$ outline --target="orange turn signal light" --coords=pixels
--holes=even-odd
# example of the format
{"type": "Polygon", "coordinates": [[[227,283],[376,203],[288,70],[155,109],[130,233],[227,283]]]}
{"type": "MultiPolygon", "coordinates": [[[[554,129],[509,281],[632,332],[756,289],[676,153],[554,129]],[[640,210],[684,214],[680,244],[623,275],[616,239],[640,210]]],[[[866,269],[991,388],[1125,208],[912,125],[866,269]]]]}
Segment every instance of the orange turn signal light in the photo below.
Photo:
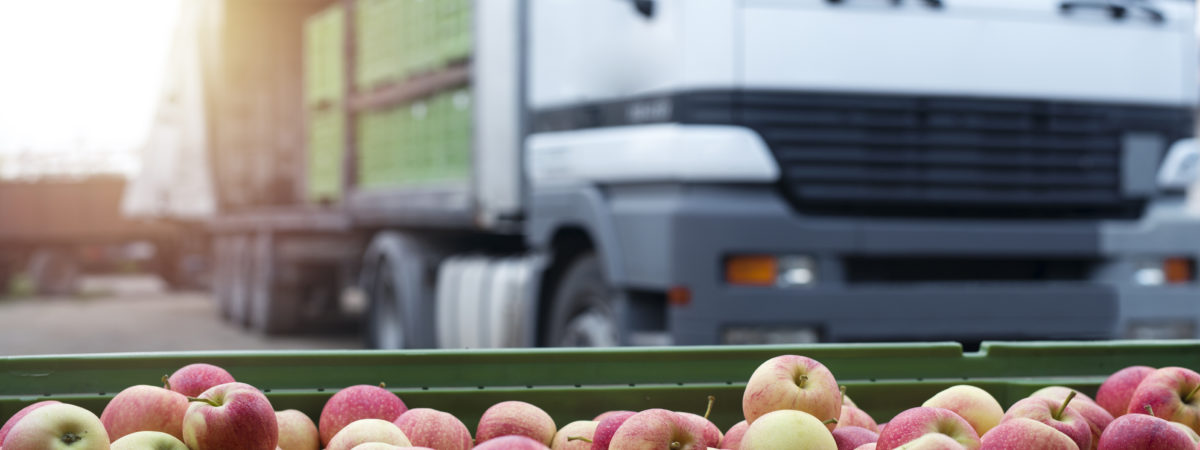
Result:
{"type": "Polygon", "coordinates": [[[776,257],[768,255],[740,255],[727,258],[725,262],[725,281],[730,284],[754,286],[775,286],[778,273],[778,261],[776,257]]]}
{"type": "Polygon", "coordinates": [[[1171,284],[1181,284],[1193,281],[1195,272],[1194,269],[1194,262],[1189,258],[1174,257],[1163,260],[1163,273],[1166,283],[1171,284]]]}

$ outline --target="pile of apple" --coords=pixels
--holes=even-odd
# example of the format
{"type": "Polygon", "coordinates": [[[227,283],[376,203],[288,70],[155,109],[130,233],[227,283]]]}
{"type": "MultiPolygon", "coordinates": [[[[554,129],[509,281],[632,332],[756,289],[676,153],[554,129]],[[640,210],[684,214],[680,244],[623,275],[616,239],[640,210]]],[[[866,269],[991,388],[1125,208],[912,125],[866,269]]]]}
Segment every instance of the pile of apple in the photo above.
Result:
{"type": "Polygon", "coordinates": [[[165,387],[142,385],[127,388],[112,398],[99,417],[85,409],[56,401],[37,402],[19,411],[0,428],[0,450],[136,450],[383,450],[405,448],[448,450],[702,450],[706,449],[933,450],[984,449],[1009,450],[1174,449],[1200,449],[1200,374],[1185,368],[1130,367],[1114,373],[1101,385],[1095,400],[1066,387],[1047,387],[1010,406],[1007,411],[987,391],[968,385],[953,386],[879,425],[849,398],[828,369],[817,360],[787,354],[767,360],[752,373],[744,393],[742,408],[745,419],[723,433],[705,416],[662,409],[605,412],[593,420],[571,422],[560,429],[544,410],[521,401],[503,401],[484,411],[473,437],[466,426],[451,414],[427,408],[408,409],[401,399],[382,386],[356,385],[337,392],[325,404],[317,423],[297,410],[276,411],[258,388],[236,381],[226,370],[207,364],[189,364],[164,379],[165,387]]]}

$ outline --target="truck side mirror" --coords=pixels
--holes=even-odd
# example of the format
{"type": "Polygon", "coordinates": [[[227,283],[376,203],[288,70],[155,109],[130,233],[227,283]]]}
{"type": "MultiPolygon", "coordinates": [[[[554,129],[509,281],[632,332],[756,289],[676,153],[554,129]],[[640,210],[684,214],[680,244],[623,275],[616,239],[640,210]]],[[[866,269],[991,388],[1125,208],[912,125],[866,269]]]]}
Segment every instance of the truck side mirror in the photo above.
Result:
{"type": "Polygon", "coordinates": [[[653,17],[655,8],[655,0],[632,0],[633,5],[636,11],[643,15],[645,18],[649,19],[653,17]]]}

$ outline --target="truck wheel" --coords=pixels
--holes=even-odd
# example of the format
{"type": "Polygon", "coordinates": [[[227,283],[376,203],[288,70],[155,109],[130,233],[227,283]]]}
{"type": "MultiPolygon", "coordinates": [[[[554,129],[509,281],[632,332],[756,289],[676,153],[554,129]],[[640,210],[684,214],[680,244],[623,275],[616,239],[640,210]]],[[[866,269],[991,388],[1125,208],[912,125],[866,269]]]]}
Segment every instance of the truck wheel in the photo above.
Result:
{"type": "Polygon", "coordinates": [[[229,239],[224,237],[219,237],[213,240],[213,259],[215,263],[212,272],[212,293],[220,318],[230,319],[233,285],[233,261],[231,257],[231,247],[228,243],[229,239]]]}
{"type": "Polygon", "coordinates": [[[569,347],[599,347],[620,345],[617,307],[620,294],[606,283],[599,258],[593,253],[586,253],[577,257],[570,265],[560,280],[555,291],[550,316],[548,339],[546,343],[550,346],[569,347]]]}
{"type": "Polygon", "coordinates": [[[235,236],[230,241],[230,257],[232,269],[229,309],[229,317],[232,323],[244,326],[249,325],[249,315],[251,299],[253,294],[252,288],[253,276],[253,250],[251,244],[251,239],[247,236],[235,236]]]}
{"type": "Polygon", "coordinates": [[[392,263],[386,258],[382,258],[379,262],[370,281],[371,286],[364,286],[370,298],[368,309],[366,313],[367,342],[368,348],[383,349],[405,349],[408,341],[405,335],[404,317],[394,279],[392,263]]]}
{"type": "MultiPolygon", "coordinates": [[[[296,286],[292,277],[283,276],[279,271],[290,269],[282,266],[287,261],[278,261],[275,252],[275,236],[270,233],[262,233],[254,238],[254,242],[252,259],[253,263],[249,321],[251,328],[261,333],[271,335],[290,333],[298,330],[302,321],[301,312],[300,289],[296,286]]],[[[299,268],[291,267],[294,271],[299,268]]]]}

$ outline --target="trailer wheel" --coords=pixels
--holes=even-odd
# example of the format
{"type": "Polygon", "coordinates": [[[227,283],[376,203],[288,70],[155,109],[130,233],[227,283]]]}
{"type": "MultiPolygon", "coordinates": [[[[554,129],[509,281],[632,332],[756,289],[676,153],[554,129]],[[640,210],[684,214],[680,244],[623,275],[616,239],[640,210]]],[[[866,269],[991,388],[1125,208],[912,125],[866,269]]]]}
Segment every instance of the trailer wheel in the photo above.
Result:
{"type": "Polygon", "coordinates": [[[600,347],[620,345],[619,335],[618,306],[620,294],[606,283],[599,258],[595,254],[590,252],[578,256],[569,266],[558,283],[551,306],[548,339],[547,344],[551,346],[568,347],[600,347]]]}
{"type": "Polygon", "coordinates": [[[392,275],[394,269],[391,262],[386,258],[382,258],[378,263],[370,286],[365,286],[369,295],[370,301],[367,312],[366,322],[368,347],[378,349],[405,349],[408,341],[404,324],[405,318],[401,308],[395,279],[392,275]]]}
{"type": "Polygon", "coordinates": [[[229,254],[232,270],[230,281],[229,317],[232,323],[244,326],[249,326],[250,305],[253,294],[252,288],[253,276],[253,251],[250,236],[234,236],[229,243],[230,249],[229,254]]]}
{"type": "Polygon", "coordinates": [[[252,257],[253,264],[249,321],[251,328],[263,334],[276,335],[297,331],[302,323],[301,294],[298,284],[298,276],[281,272],[290,270],[298,272],[300,268],[294,266],[293,262],[278,260],[276,253],[275,236],[271,233],[265,232],[255,236],[252,257]],[[291,268],[284,264],[293,264],[291,268]]]}
{"type": "Polygon", "coordinates": [[[211,291],[220,317],[228,320],[231,316],[231,310],[233,283],[233,261],[231,257],[231,247],[228,242],[230,238],[222,237],[213,239],[213,258],[214,264],[212,272],[212,287],[211,291]]]}

